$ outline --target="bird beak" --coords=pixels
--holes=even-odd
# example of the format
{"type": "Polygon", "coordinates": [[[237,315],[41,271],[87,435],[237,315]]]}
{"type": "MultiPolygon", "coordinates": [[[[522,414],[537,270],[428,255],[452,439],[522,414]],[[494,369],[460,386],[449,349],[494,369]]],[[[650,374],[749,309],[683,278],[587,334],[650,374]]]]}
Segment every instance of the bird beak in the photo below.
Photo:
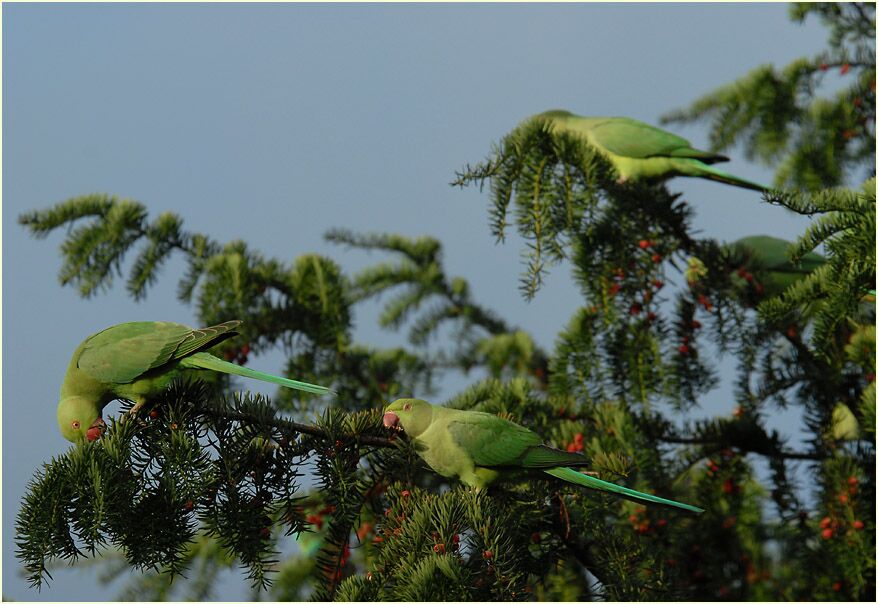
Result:
{"type": "Polygon", "coordinates": [[[389,411],[384,414],[383,419],[383,424],[386,428],[390,428],[398,430],[401,428],[398,426],[399,418],[393,411],[389,411]]]}
{"type": "Polygon", "coordinates": [[[87,431],[86,434],[87,439],[91,442],[97,440],[101,436],[103,431],[107,427],[102,417],[98,417],[91,425],[87,431]]]}

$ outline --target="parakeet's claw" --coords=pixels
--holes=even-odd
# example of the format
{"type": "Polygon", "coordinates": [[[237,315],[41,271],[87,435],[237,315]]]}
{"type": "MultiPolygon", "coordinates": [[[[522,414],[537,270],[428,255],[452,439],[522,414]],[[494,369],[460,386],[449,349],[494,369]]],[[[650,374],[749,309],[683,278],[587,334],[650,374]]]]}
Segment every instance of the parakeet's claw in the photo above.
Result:
{"type": "Polygon", "coordinates": [[[140,402],[136,402],[134,406],[129,410],[129,414],[132,416],[136,416],[146,403],[146,401],[138,401],[140,402]]]}

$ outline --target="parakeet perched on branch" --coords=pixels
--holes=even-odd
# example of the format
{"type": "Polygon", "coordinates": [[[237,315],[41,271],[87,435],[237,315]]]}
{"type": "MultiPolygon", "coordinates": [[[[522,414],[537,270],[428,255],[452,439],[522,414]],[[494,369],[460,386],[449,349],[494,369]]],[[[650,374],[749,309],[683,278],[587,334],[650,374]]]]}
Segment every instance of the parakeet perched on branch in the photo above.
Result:
{"type": "Polygon", "coordinates": [[[62,436],[73,442],[93,441],[99,437],[105,424],[101,416],[103,407],[113,399],[126,399],[136,403],[130,412],[135,413],[152,397],[165,390],[174,378],[191,369],[204,369],[252,378],[311,393],[322,394],[333,391],[325,387],[271,375],[224,361],[203,351],[237,334],[234,330],[242,321],[230,321],[214,326],[197,329],[171,322],[132,322],[115,325],[88,337],[74,351],[61,389],[57,417],[62,436]]]}
{"type": "Polygon", "coordinates": [[[795,247],[794,243],[778,238],[765,235],[743,237],[731,244],[744,258],[753,270],[759,269],[763,275],[763,283],[766,296],[778,295],[795,282],[802,279],[826,262],[824,257],[814,252],[809,252],[803,256],[798,264],[794,265],[788,255],[788,251],[795,247]]]}
{"type": "Polygon", "coordinates": [[[448,478],[457,478],[469,486],[483,488],[505,475],[524,470],[540,470],[548,474],[574,484],[616,494],[639,502],[665,505],[699,513],[705,511],[700,508],[629,489],[576,471],[570,466],[586,466],[590,461],[581,454],[562,451],[545,445],[539,435],[517,424],[488,413],[452,409],[434,405],[420,399],[397,399],[386,408],[382,423],[389,428],[402,429],[415,443],[420,456],[437,473],[448,478]]]}
{"type": "Polygon", "coordinates": [[[632,180],[662,180],[675,176],[687,176],[704,178],[762,192],[766,187],[714,168],[710,164],[729,160],[723,155],[693,148],[688,140],[661,129],[631,118],[623,117],[589,117],[579,116],[564,110],[551,110],[528,119],[541,119],[551,124],[553,132],[566,132],[579,136],[609,159],[618,173],[621,181],[632,180]]]}

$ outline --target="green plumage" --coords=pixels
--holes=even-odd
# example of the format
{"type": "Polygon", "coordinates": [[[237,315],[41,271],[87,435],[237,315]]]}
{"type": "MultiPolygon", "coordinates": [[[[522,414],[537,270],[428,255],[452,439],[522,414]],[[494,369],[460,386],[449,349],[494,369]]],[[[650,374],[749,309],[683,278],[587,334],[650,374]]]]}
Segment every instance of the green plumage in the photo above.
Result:
{"type": "Polygon", "coordinates": [[[750,270],[761,272],[766,297],[780,294],[792,284],[802,279],[814,270],[827,262],[823,256],[814,252],[810,252],[804,255],[798,264],[792,264],[788,253],[794,247],[793,243],[782,239],[765,235],[759,235],[741,238],[730,245],[743,256],[750,270]]]}
{"type": "Polygon", "coordinates": [[[688,140],[656,127],[627,117],[583,117],[564,110],[552,110],[533,116],[530,120],[542,120],[550,124],[553,132],[566,132],[581,138],[608,158],[618,173],[621,181],[632,180],[662,180],[675,176],[686,176],[704,178],[762,192],[766,187],[714,168],[710,164],[728,161],[726,156],[693,148],[688,140]]]}
{"type": "Polygon", "coordinates": [[[172,322],[131,322],[112,326],[85,339],[73,353],[61,390],[58,411],[58,421],[62,436],[74,442],[93,440],[100,434],[102,408],[115,398],[135,401],[135,410],[140,408],[147,400],[165,390],[173,379],[192,369],[205,369],[252,378],[316,394],[331,392],[328,388],[263,373],[221,360],[204,351],[237,334],[234,330],[242,321],[231,321],[214,326],[196,329],[172,322]]]}
{"type": "Polygon", "coordinates": [[[384,426],[402,429],[416,443],[419,454],[432,469],[442,476],[458,479],[471,487],[484,488],[496,480],[520,470],[538,470],[571,483],[615,494],[641,502],[664,505],[701,513],[703,509],[633,490],[580,473],[571,467],[588,466],[589,460],[581,454],[562,451],[543,444],[539,435],[522,426],[488,413],[458,410],[433,405],[420,399],[398,399],[385,409],[384,426]]]}

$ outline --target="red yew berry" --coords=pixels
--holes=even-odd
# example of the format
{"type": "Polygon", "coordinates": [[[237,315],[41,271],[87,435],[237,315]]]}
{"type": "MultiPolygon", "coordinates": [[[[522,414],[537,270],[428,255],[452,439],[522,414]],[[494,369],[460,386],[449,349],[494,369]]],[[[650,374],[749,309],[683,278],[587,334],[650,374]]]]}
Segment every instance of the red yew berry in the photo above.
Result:
{"type": "Polygon", "coordinates": [[[436,553],[445,553],[445,545],[442,543],[438,543],[433,546],[433,551],[436,553]]]}
{"type": "Polygon", "coordinates": [[[690,350],[688,345],[684,344],[683,344],[678,347],[678,349],[679,353],[685,356],[689,354],[690,350]]]}
{"type": "Polygon", "coordinates": [[[189,500],[185,502],[184,507],[187,511],[191,511],[194,507],[194,503],[190,500],[189,500]]]}
{"type": "Polygon", "coordinates": [[[736,406],[733,411],[733,415],[734,417],[739,419],[743,417],[745,413],[744,414],[744,410],[739,406],[736,406]]]}
{"type": "Polygon", "coordinates": [[[648,322],[654,322],[657,317],[656,313],[652,312],[649,312],[646,317],[648,322]]]}
{"type": "Polygon", "coordinates": [[[794,339],[799,335],[795,326],[789,326],[786,332],[786,334],[790,339],[794,339]]]}
{"type": "Polygon", "coordinates": [[[403,490],[401,493],[402,497],[406,498],[410,496],[410,491],[408,490],[403,490]]]}
{"type": "Polygon", "coordinates": [[[541,536],[539,532],[533,532],[531,536],[531,541],[535,544],[539,544],[541,541],[541,536]]]}
{"type": "Polygon", "coordinates": [[[733,493],[736,489],[736,485],[731,479],[727,479],[723,484],[722,489],[724,493],[729,494],[733,493]]]}
{"type": "Polygon", "coordinates": [[[840,73],[841,75],[845,75],[850,69],[850,64],[846,63],[840,67],[840,73]]]}
{"type": "Polygon", "coordinates": [[[855,530],[863,530],[864,526],[864,522],[860,520],[855,520],[852,525],[855,530]]]}
{"type": "Polygon", "coordinates": [[[613,283],[609,288],[609,292],[608,290],[609,295],[613,296],[619,292],[622,286],[617,283],[613,283]]]}
{"type": "Polygon", "coordinates": [[[824,71],[828,70],[828,66],[826,63],[821,63],[819,66],[820,71],[824,71]]]}
{"type": "Polygon", "coordinates": [[[856,486],[859,482],[857,477],[855,476],[850,476],[847,481],[848,485],[852,486],[856,486]]]}
{"type": "Polygon", "coordinates": [[[574,442],[578,444],[582,444],[583,440],[583,435],[581,432],[574,435],[574,442]]]}
{"type": "Polygon", "coordinates": [[[842,505],[846,505],[848,502],[848,495],[844,493],[842,493],[838,495],[838,500],[842,505]]]}
{"type": "Polygon", "coordinates": [[[159,414],[157,410],[154,409],[150,411],[149,416],[151,419],[155,419],[158,418],[159,414]]]}
{"type": "Polygon", "coordinates": [[[820,523],[820,527],[821,529],[825,529],[829,527],[830,526],[832,521],[830,517],[827,516],[822,519],[820,523]]]}
{"type": "Polygon", "coordinates": [[[454,534],[452,537],[452,542],[456,544],[460,542],[460,538],[459,534],[454,534]]]}
{"type": "Polygon", "coordinates": [[[383,538],[381,536],[377,536],[371,541],[376,544],[381,543],[383,542],[383,538]]]}
{"type": "Polygon", "coordinates": [[[827,540],[832,538],[834,534],[834,531],[830,528],[825,528],[821,533],[822,538],[827,540]]]}
{"type": "Polygon", "coordinates": [[[698,303],[702,305],[706,311],[710,311],[713,306],[709,299],[703,294],[699,294],[698,299],[698,303]]]}
{"type": "Polygon", "coordinates": [[[629,313],[634,316],[639,315],[642,309],[641,305],[638,303],[633,303],[630,307],[629,309],[629,313]]]}
{"type": "Polygon", "coordinates": [[[737,275],[742,278],[744,278],[747,273],[748,275],[748,272],[744,266],[742,266],[737,269],[737,275]]]}
{"type": "Polygon", "coordinates": [[[642,249],[646,249],[650,246],[651,242],[650,241],[645,239],[641,239],[638,243],[638,246],[642,249]]]}
{"type": "Polygon", "coordinates": [[[693,329],[700,329],[702,326],[701,322],[695,319],[693,319],[690,324],[693,329]]]}
{"type": "Polygon", "coordinates": [[[665,527],[668,523],[667,519],[661,518],[656,523],[659,528],[661,528],[665,527]]]}
{"type": "Polygon", "coordinates": [[[662,260],[662,255],[657,253],[656,253],[651,256],[651,259],[654,264],[659,264],[662,260]]]}
{"type": "Polygon", "coordinates": [[[723,528],[727,528],[726,529],[734,527],[737,521],[737,517],[733,515],[726,517],[723,523],[723,528]]]}
{"type": "Polygon", "coordinates": [[[652,284],[656,290],[663,288],[664,284],[663,280],[657,279],[652,280],[652,284]]]}
{"type": "Polygon", "coordinates": [[[487,560],[491,560],[494,556],[492,551],[491,550],[487,550],[483,552],[483,558],[487,560]]]}
{"type": "Polygon", "coordinates": [[[240,351],[242,355],[246,357],[249,353],[250,351],[250,347],[249,343],[245,343],[241,348],[240,351]]]}

